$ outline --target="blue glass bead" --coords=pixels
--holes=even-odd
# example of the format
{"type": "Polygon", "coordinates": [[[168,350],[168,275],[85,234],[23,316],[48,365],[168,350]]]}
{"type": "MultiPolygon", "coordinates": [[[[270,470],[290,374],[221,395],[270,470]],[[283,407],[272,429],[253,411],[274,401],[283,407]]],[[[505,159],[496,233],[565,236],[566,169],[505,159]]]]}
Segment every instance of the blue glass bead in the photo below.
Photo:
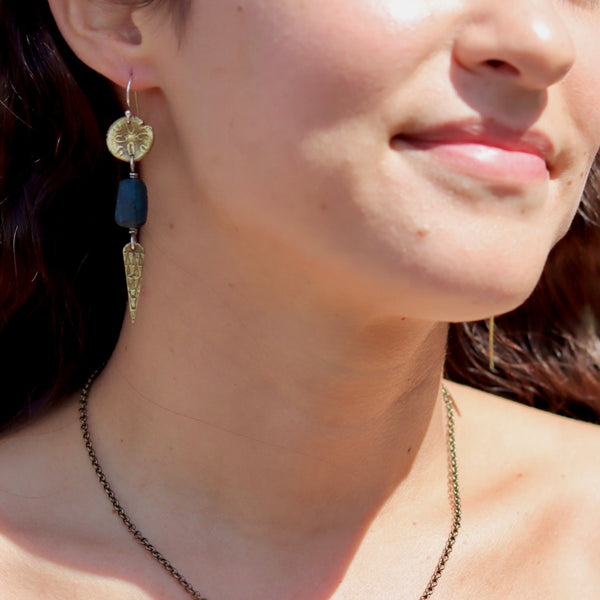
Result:
{"type": "Polygon", "coordinates": [[[146,222],[147,216],[147,189],[144,183],[138,179],[129,178],[121,180],[119,186],[115,211],[115,220],[118,225],[127,228],[139,228],[146,222]]]}

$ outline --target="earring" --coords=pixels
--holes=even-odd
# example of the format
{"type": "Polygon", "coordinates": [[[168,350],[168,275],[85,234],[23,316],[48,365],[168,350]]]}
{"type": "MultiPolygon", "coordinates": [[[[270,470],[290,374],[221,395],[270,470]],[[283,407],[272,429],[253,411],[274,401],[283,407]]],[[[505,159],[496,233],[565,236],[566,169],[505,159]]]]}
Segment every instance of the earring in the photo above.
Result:
{"type": "Polygon", "coordinates": [[[488,350],[489,368],[491,371],[495,371],[495,365],[494,344],[495,322],[495,318],[491,317],[488,321],[488,332],[489,336],[488,341],[488,350]]]}
{"type": "Polygon", "coordinates": [[[147,154],[153,144],[153,130],[138,116],[133,114],[130,101],[130,93],[133,76],[130,76],[126,89],[126,107],[125,116],[116,120],[109,128],[106,140],[109,151],[115,158],[129,163],[129,177],[120,181],[118,191],[115,212],[115,220],[118,225],[128,229],[131,241],[123,248],[123,256],[131,322],[135,320],[140,294],[145,252],[138,240],[140,227],[147,221],[147,189],[136,171],[135,163],[147,154]]]}

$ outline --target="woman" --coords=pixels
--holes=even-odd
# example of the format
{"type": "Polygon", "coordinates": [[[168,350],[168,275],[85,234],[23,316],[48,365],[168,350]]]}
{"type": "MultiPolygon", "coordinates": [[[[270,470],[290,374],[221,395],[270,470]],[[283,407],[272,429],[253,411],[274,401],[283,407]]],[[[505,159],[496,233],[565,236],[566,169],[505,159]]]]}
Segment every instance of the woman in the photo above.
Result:
{"type": "MultiPolygon", "coordinates": [[[[600,143],[599,3],[549,0],[485,1],[232,0],[152,3],[50,0],[50,7],[2,2],[4,91],[3,138],[2,360],[6,430],[0,448],[0,597],[22,600],[43,598],[376,599],[455,598],[599,598],[600,482],[598,429],[442,380],[448,323],[485,319],[513,310],[531,295],[552,248],[569,229],[600,143]],[[148,185],[149,220],[133,219],[121,236],[110,222],[117,185],[117,163],[103,148],[104,131],[127,110],[154,129],[155,145],[138,163],[125,164],[148,185]],[[145,249],[142,292],[132,324],[124,309],[121,249],[145,249]],[[455,419],[457,476],[448,499],[449,460],[455,419]],[[80,399],[76,389],[110,356],[109,361],[80,399]],[[172,567],[170,575],[156,560],[158,551],[172,567]],[[89,446],[83,446],[78,407],[89,446]]],[[[599,391],[592,255],[582,255],[584,281],[569,281],[573,268],[554,261],[565,297],[584,299],[559,323],[576,359],[587,356],[587,379],[573,380],[576,401],[599,391]]],[[[535,320],[505,318],[505,330],[533,341],[535,320]]],[[[540,368],[533,377],[541,390],[567,388],[555,373],[543,380],[540,368]]],[[[507,380],[507,352],[499,347],[491,378],[507,380]]],[[[576,226],[590,220],[596,198],[591,187],[576,226]]],[[[537,318],[553,333],[551,308],[537,318]]],[[[598,240],[589,224],[578,240],[598,240]]]]}

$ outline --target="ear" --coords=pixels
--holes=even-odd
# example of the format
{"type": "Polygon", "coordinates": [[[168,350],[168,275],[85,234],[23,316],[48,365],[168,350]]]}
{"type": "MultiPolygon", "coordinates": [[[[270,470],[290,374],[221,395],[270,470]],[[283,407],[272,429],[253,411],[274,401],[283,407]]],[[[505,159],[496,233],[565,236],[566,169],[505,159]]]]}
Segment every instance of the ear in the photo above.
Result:
{"type": "Polygon", "coordinates": [[[140,13],[152,11],[152,7],[136,8],[135,3],[115,2],[108,0],[49,0],[50,7],[58,27],[66,42],[81,61],[124,89],[133,74],[132,89],[137,90],[147,89],[156,85],[152,64],[141,31],[135,21],[144,22],[148,16],[140,13]]]}

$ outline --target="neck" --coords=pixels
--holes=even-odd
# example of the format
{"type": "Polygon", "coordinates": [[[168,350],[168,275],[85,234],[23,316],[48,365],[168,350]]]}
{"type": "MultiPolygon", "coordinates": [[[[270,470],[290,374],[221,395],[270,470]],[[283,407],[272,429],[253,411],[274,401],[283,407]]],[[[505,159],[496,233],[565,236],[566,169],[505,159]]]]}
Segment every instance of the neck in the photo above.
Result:
{"type": "Polygon", "coordinates": [[[406,319],[362,291],[359,295],[308,267],[297,266],[290,276],[289,259],[277,261],[278,252],[238,240],[236,249],[210,238],[209,230],[193,236],[205,240],[206,248],[196,248],[192,255],[167,242],[168,234],[148,227],[142,236],[148,258],[144,276],[144,291],[134,326],[126,320],[116,351],[90,393],[90,426],[109,471],[111,456],[117,458],[123,485],[143,489],[165,506],[184,505],[188,514],[200,511],[252,536],[298,536],[358,522],[393,498],[415,497],[433,467],[443,481],[446,458],[443,409],[439,390],[447,329],[442,325],[406,319]]]}

